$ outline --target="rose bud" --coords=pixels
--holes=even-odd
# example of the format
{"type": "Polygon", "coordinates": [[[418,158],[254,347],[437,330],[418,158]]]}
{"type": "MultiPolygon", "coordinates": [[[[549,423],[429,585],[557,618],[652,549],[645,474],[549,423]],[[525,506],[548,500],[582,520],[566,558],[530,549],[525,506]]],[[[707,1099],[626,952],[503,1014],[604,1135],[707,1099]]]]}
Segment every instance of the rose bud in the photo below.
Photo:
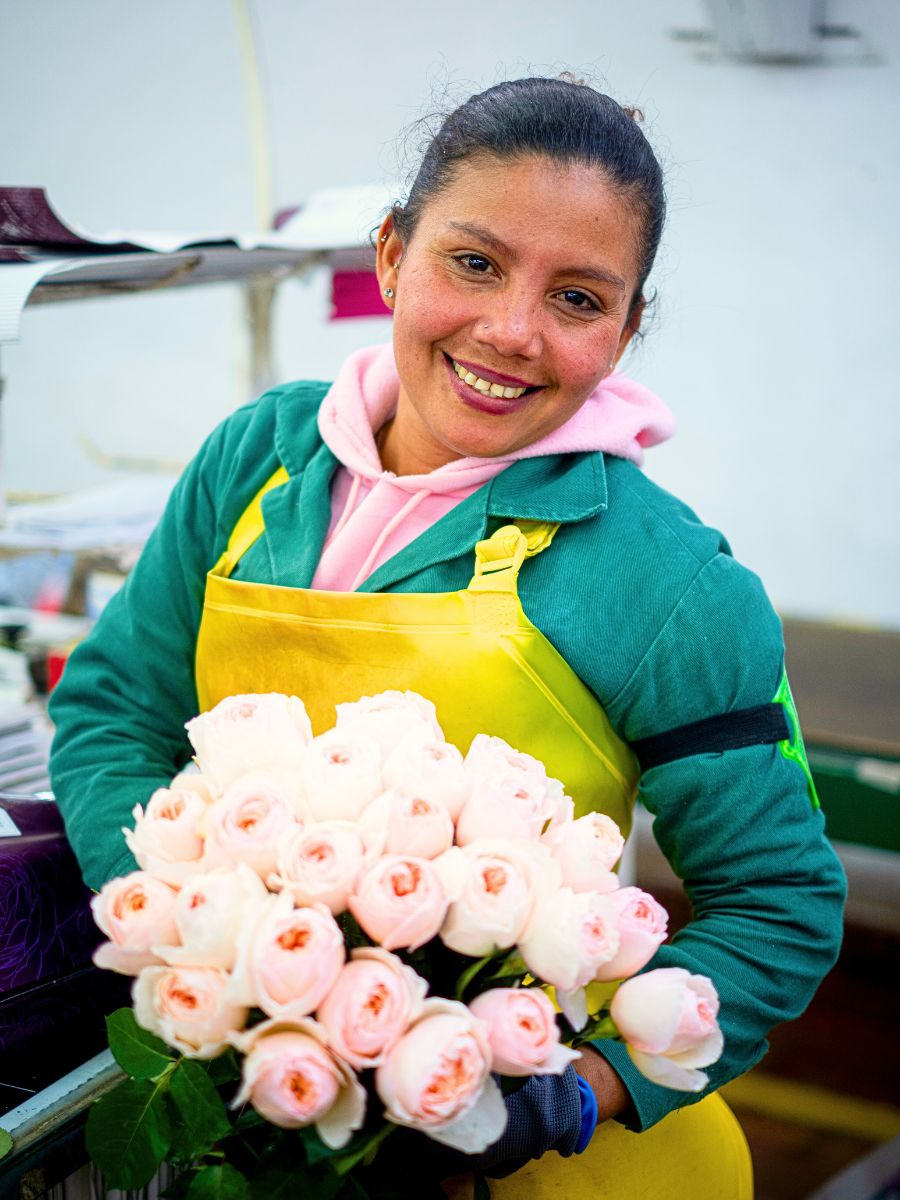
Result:
{"type": "Polygon", "coordinates": [[[242,929],[260,919],[263,905],[268,899],[269,893],[257,874],[243,862],[234,870],[210,872],[188,878],[177,895],[175,906],[175,917],[180,945],[172,947],[159,945],[155,947],[160,959],[170,965],[219,967],[228,970],[234,966],[242,929]]]}
{"type": "Polygon", "coordinates": [[[354,894],[349,898],[348,907],[360,926],[373,940],[389,950],[401,948],[416,949],[435,936],[440,928],[447,910],[448,900],[437,872],[429,860],[410,856],[388,855],[380,859],[360,877],[354,894]]]}
{"type": "Polygon", "coordinates": [[[304,704],[298,697],[272,693],[229,696],[210,710],[185,723],[202,774],[209,777],[222,792],[241,776],[260,767],[295,774],[300,770],[306,746],[312,738],[311,726],[304,704]]]}
{"type": "Polygon", "coordinates": [[[207,836],[203,862],[204,868],[229,867],[242,861],[251,867],[264,879],[276,868],[279,845],[303,823],[296,815],[298,791],[279,776],[267,771],[258,770],[238,779],[227,789],[223,797],[208,809],[206,814],[207,836]]]}
{"type": "Polygon", "coordinates": [[[585,816],[551,830],[544,838],[562,869],[564,884],[576,891],[613,892],[619,885],[613,870],[624,849],[624,840],[617,824],[608,816],[597,813],[590,813],[585,816]]]}
{"type": "Polygon", "coordinates": [[[348,821],[324,821],[296,831],[278,850],[278,870],[267,879],[271,888],[289,892],[298,905],[325,904],[335,916],[346,910],[348,899],[363,866],[364,852],[363,840],[356,826],[348,821]]]}
{"type": "Polygon", "coordinates": [[[369,803],[383,791],[380,750],[375,739],[365,736],[361,728],[352,730],[332,729],[314,739],[309,748],[304,762],[302,775],[308,809],[315,820],[337,819],[355,820],[369,803]]]}
{"type": "Polygon", "coordinates": [[[334,984],[345,961],[345,948],[342,933],[330,911],[323,905],[294,908],[292,895],[285,891],[263,908],[263,916],[254,927],[247,928],[242,936],[232,978],[232,995],[236,1002],[259,1007],[271,1017],[301,1017],[313,1012],[334,984]]]}
{"type": "Polygon", "coordinates": [[[109,940],[98,947],[92,958],[96,966],[135,976],[144,968],[162,961],[152,948],[158,945],[174,944],[179,940],[175,917],[176,891],[167,884],[141,871],[136,871],[108,883],[90,900],[94,921],[109,940]]]}
{"type": "Polygon", "coordinates": [[[442,805],[449,811],[451,818],[455,821],[468,794],[468,786],[462,754],[455,745],[442,741],[432,740],[422,741],[419,735],[414,734],[403,738],[387,758],[384,765],[384,782],[386,787],[396,787],[442,805]]]}
{"type": "Polygon", "coordinates": [[[230,1001],[228,973],[220,969],[185,967],[147,967],[140,973],[133,990],[135,1019],[140,1026],[156,1034],[168,1044],[188,1057],[207,1059],[217,1056],[225,1047],[228,1036],[243,1027],[247,1017],[247,1009],[230,1001]]]}
{"type": "Polygon", "coordinates": [[[609,899],[618,913],[617,925],[620,939],[619,950],[611,960],[599,968],[594,977],[596,981],[608,981],[625,978],[634,975],[648,963],[666,937],[668,916],[665,909],[649,894],[636,887],[627,887],[609,894],[609,899]]]}
{"type": "Polygon", "coordinates": [[[415,736],[423,741],[444,740],[442,731],[438,723],[434,704],[416,693],[408,691],[389,690],[351,703],[340,703],[335,706],[337,715],[336,729],[344,733],[358,733],[377,742],[384,756],[389,755],[402,740],[415,736]]]}
{"type": "Polygon", "coordinates": [[[135,828],[123,830],[126,843],[142,869],[174,886],[179,886],[187,876],[196,872],[203,849],[203,821],[208,805],[201,793],[193,788],[161,788],[152,793],[145,810],[137,804],[133,811],[135,828]]]}
{"type": "Polygon", "coordinates": [[[427,991],[427,983],[394,955],[378,947],[360,947],[351,952],[351,961],[344,966],[335,984],[318,1008],[317,1019],[326,1032],[330,1049],[357,1070],[378,1066],[386,1052],[396,1043],[420,1008],[427,991]]]}
{"type": "Polygon", "coordinates": [[[468,1153],[479,1153],[500,1138],[506,1124],[506,1110],[499,1088],[490,1076],[492,1059],[485,1026],[462,1004],[438,998],[425,1001],[420,1015],[375,1070],[375,1088],[383,1103],[387,1120],[419,1130],[435,1140],[468,1153]]]}
{"type": "Polygon", "coordinates": [[[255,1110],[269,1122],[282,1128],[295,1129],[314,1124],[323,1142],[335,1151],[346,1145],[354,1131],[362,1126],[365,1114],[366,1094],[351,1070],[328,1051],[321,1028],[313,1019],[264,1021],[245,1033],[232,1038],[232,1043],[246,1055],[243,1064],[241,1087],[231,1105],[234,1109],[249,1101],[255,1110]]]}
{"type": "Polygon", "coordinates": [[[692,974],[681,968],[659,968],[636,976],[621,983],[610,1003],[610,1014],[627,1044],[630,1057],[641,1072],[655,1083],[678,1090],[699,1092],[708,1084],[708,1076],[697,1068],[713,1064],[721,1056],[724,1040],[717,1022],[719,1003],[715,987],[707,977],[692,974]]]}
{"type": "Polygon", "coordinates": [[[560,1043],[555,1011],[547,995],[538,988],[496,988],[478,995],[469,1005],[470,1011],[486,1024],[493,1057],[493,1070],[501,1074],[513,1076],[527,1076],[535,1074],[561,1074],[569,1063],[581,1057],[580,1052],[560,1043]]]}

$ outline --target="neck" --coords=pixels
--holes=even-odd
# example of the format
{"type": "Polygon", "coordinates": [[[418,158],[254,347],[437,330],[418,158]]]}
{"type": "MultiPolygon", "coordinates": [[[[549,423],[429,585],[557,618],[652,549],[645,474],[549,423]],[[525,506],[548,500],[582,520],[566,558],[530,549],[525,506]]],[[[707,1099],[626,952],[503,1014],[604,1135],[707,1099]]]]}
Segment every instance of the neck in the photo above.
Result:
{"type": "Polygon", "coordinates": [[[409,407],[401,402],[394,418],[383,426],[375,439],[383,468],[398,476],[427,474],[463,456],[450,448],[442,446],[432,438],[415,413],[409,414],[409,407]]]}

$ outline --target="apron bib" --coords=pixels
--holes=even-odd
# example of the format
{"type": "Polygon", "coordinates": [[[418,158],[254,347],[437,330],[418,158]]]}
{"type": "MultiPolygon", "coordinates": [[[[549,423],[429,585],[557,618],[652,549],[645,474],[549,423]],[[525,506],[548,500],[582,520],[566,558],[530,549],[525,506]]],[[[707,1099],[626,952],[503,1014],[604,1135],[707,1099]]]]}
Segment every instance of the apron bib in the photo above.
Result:
{"type": "Polygon", "coordinates": [[[434,702],[444,735],[465,754],[476,733],[488,733],[541,760],[575,802],[577,815],[600,810],[613,818],[627,837],[639,773],[635,757],[614,731],[597,699],[524,613],[516,589],[522,562],[549,547],[558,526],[526,522],[503,528],[476,547],[475,573],[467,589],[448,593],[341,593],[246,582],[229,577],[242,556],[263,531],[261,497],[287,477],[281,470],[261,489],[237,524],[225,551],[208,575],[195,664],[200,711],[205,711],[230,694],[277,691],[298,696],[305,702],[316,735],[335,724],[335,704],[392,689],[417,691],[434,702]]]}
{"type": "MultiPolygon", "coordinates": [[[[220,559],[208,573],[194,671],[201,713],[231,694],[281,692],[303,698],[316,735],[335,724],[335,704],[390,689],[413,690],[434,701],[444,736],[465,754],[475,733],[488,733],[541,760],[574,800],[577,816],[593,810],[612,816],[627,837],[639,775],[637,760],[613,729],[599,701],[525,614],[516,584],[524,561],[550,547],[557,525],[520,521],[476,545],[474,576],[465,590],[448,593],[338,593],[235,580],[230,577],[241,557],[265,530],[261,506],[264,494],[288,480],[281,467],[255,496],[239,520],[220,559]]],[[[727,1200],[752,1200],[750,1157],[740,1128],[724,1102],[712,1095],[692,1107],[675,1112],[645,1134],[633,1135],[612,1121],[601,1126],[584,1154],[566,1161],[552,1153],[490,1187],[497,1200],[558,1196],[577,1200],[697,1200],[698,1196],[727,1200]]],[[[455,1196],[471,1195],[471,1185],[460,1184],[455,1196]]]]}

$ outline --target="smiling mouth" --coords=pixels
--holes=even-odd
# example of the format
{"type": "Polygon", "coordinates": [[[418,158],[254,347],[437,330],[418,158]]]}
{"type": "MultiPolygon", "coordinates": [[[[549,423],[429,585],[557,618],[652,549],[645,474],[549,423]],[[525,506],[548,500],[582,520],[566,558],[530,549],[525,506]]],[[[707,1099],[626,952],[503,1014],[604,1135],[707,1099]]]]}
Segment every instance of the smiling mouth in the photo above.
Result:
{"type": "Polygon", "coordinates": [[[462,365],[450,356],[445,355],[455,373],[462,382],[481,395],[510,400],[517,399],[526,394],[539,390],[539,386],[509,386],[487,380],[478,376],[468,368],[462,365]]]}

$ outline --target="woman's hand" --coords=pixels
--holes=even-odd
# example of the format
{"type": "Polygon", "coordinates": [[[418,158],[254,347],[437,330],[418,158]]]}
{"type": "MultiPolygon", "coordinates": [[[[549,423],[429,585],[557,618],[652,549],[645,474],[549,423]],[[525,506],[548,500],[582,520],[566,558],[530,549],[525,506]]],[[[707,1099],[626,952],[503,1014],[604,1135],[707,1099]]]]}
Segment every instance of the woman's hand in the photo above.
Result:
{"type": "Polygon", "coordinates": [[[574,1069],[590,1086],[594,1093],[598,1107],[598,1124],[623,1112],[631,1099],[620,1077],[603,1056],[589,1044],[580,1047],[583,1056],[572,1064],[574,1069]]]}

